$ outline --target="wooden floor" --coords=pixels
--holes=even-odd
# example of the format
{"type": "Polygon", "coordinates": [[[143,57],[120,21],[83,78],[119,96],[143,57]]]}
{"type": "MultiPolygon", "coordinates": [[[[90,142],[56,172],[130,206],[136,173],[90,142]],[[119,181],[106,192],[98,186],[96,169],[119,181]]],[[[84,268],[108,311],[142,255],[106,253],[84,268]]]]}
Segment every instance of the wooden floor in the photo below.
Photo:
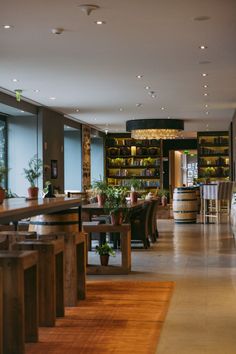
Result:
{"type": "Polygon", "coordinates": [[[164,321],[174,286],[173,282],[122,281],[121,281],[98,281],[88,282],[88,296],[86,300],[80,302],[78,307],[71,308],[67,308],[65,318],[58,319],[55,328],[40,328],[40,343],[28,344],[26,354],[77,354],[82,353],[91,354],[124,353],[128,354],[132,353],[149,354],[155,353],[160,331],[164,321]]]}

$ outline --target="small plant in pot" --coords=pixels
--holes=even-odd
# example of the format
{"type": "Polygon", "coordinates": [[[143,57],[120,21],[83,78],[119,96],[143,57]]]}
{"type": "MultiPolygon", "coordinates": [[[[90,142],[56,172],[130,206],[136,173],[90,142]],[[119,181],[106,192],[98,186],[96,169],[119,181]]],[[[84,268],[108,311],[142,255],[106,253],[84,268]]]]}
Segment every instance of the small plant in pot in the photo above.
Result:
{"type": "Polygon", "coordinates": [[[161,199],[161,205],[163,206],[167,206],[168,199],[169,193],[169,191],[164,189],[159,189],[157,195],[158,193],[158,195],[161,199]]]}
{"type": "Polygon", "coordinates": [[[99,206],[102,207],[104,206],[106,199],[106,193],[108,186],[106,181],[101,179],[99,180],[94,180],[92,184],[92,186],[93,190],[97,197],[98,203],[99,206]]]}
{"type": "Polygon", "coordinates": [[[125,197],[127,193],[127,189],[125,187],[119,186],[120,187],[114,186],[109,186],[107,189],[107,198],[105,204],[105,208],[109,213],[111,217],[111,222],[113,225],[117,225],[122,223],[123,215],[122,211],[122,207],[126,202],[125,197]]]}
{"type": "Polygon", "coordinates": [[[129,181],[130,191],[130,200],[131,204],[136,203],[138,199],[138,190],[140,190],[142,186],[141,180],[139,179],[133,178],[129,181]]]}
{"type": "Polygon", "coordinates": [[[2,204],[5,197],[5,190],[2,186],[2,183],[7,174],[9,169],[3,165],[0,165],[0,204],[2,204]]]}
{"type": "Polygon", "coordinates": [[[25,177],[29,182],[30,183],[30,187],[28,189],[28,197],[31,199],[37,199],[38,197],[38,187],[36,186],[36,182],[39,177],[41,176],[42,172],[42,160],[35,155],[29,160],[28,165],[28,169],[26,168],[23,169],[25,177]]]}
{"type": "Polygon", "coordinates": [[[106,266],[108,265],[109,260],[109,256],[115,256],[115,254],[114,250],[110,247],[108,243],[105,243],[100,246],[96,246],[96,250],[95,248],[96,253],[100,255],[100,257],[101,265],[106,266]]]}

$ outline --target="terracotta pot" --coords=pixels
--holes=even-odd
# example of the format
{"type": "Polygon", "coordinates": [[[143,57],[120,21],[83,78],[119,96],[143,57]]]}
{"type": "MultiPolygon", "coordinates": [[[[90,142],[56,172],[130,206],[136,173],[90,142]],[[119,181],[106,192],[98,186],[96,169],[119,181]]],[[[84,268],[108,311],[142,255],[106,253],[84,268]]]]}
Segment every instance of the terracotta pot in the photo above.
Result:
{"type": "Polygon", "coordinates": [[[162,206],[167,206],[167,197],[166,196],[162,196],[161,200],[162,206]]]}
{"type": "Polygon", "coordinates": [[[114,225],[120,225],[122,224],[123,216],[121,210],[120,212],[116,213],[118,212],[114,213],[111,213],[111,224],[114,225]]]}
{"type": "Polygon", "coordinates": [[[29,187],[28,190],[28,197],[31,199],[37,199],[38,197],[38,189],[39,191],[38,187],[29,187]]]}
{"type": "Polygon", "coordinates": [[[97,195],[98,205],[99,207],[103,207],[105,203],[106,199],[106,195],[104,194],[99,194],[97,195]]]}
{"type": "Polygon", "coordinates": [[[109,255],[100,255],[100,261],[102,266],[108,266],[109,259],[109,255]]]}
{"type": "Polygon", "coordinates": [[[130,192],[130,203],[132,204],[137,203],[138,197],[138,193],[134,191],[132,192],[130,192]]]}
{"type": "Polygon", "coordinates": [[[2,204],[5,197],[5,191],[1,186],[0,188],[0,204],[2,204]]]}

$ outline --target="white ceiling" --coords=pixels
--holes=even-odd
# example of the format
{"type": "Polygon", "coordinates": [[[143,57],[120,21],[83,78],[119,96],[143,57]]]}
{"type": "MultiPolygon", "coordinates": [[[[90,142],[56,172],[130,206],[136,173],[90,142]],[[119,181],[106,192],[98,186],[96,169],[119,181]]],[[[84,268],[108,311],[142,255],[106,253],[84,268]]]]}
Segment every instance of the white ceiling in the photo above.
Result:
{"type": "Polygon", "coordinates": [[[236,0],[102,0],[89,2],[100,6],[99,10],[94,11],[88,16],[78,7],[84,2],[73,0],[42,1],[22,0],[8,0],[1,3],[0,20],[0,87],[9,90],[22,89],[24,97],[61,112],[77,119],[96,126],[100,129],[109,129],[110,132],[125,131],[125,120],[145,118],[179,118],[185,120],[186,131],[227,129],[236,107],[236,0]],[[54,35],[50,32],[52,28],[64,28],[62,35],[54,35]],[[145,88],[148,84],[158,97],[152,99],[145,88]],[[211,18],[204,21],[193,20],[200,16],[207,16],[211,18]],[[93,21],[104,20],[107,24],[98,26],[93,21]],[[2,27],[6,24],[12,24],[14,28],[7,30],[2,27]],[[201,44],[208,46],[206,50],[198,49],[201,44]],[[204,71],[209,75],[205,78],[201,76],[204,71]],[[210,96],[204,97],[203,92],[208,92],[210,96]],[[206,89],[202,88],[205,83],[210,86],[206,89]],[[144,75],[141,79],[136,78],[138,74],[144,75]],[[56,97],[55,101],[48,98],[56,97]],[[41,92],[35,93],[36,88],[41,92]],[[139,102],[142,106],[136,107],[139,102]],[[11,80],[18,79],[16,83],[11,80]]]}

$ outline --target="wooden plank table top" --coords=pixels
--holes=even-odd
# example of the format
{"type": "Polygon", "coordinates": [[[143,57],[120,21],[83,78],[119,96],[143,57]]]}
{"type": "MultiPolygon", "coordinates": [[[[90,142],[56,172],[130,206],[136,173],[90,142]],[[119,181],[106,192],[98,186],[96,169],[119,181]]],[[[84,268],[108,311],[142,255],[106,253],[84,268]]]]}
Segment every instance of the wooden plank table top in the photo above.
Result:
{"type": "Polygon", "coordinates": [[[75,207],[80,207],[81,202],[80,198],[74,198],[61,197],[57,198],[48,198],[33,200],[27,200],[24,198],[15,198],[5,199],[2,205],[0,205],[0,224],[7,223],[16,221],[33,216],[50,213],[57,212],[75,207]]]}

